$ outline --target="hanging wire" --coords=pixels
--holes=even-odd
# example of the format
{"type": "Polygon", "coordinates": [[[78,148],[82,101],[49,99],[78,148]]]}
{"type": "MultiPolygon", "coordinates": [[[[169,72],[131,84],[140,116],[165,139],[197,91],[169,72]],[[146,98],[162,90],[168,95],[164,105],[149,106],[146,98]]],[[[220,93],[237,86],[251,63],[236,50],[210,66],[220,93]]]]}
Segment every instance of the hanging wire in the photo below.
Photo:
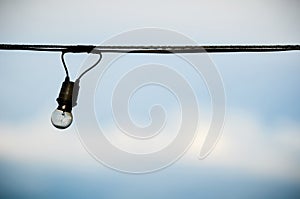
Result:
{"type": "MultiPolygon", "coordinates": [[[[88,72],[98,65],[100,62],[102,58],[102,53],[96,53],[100,56],[99,57],[96,62],[87,69],[79,76],[77,80],[80,80],[82,77],[83,76],[88,72]]],[[[64,50],[61,55],[61,58],[63,65],[66,75],[67,78],[69,78],[69,74],[67,66],[65,61],[64,56],[66,53],[64,50]]]]}
{"type": "Polygon", "coordinates": [[[66,52],[64,50],[61,55],[61,58],[63,65],[66,75],[66,76],[69,80],[69,74],[68,69],[65,62],[64,57],[64,56],[66,52]]]}
{"type": "Polygon", "coordinates": [[[105,46],[83,45],[43,45],[21,44],[0,44],[0,50],[16,50],[37,51],[58,52],[62,52],[61,58],[66,75],[67,78],[69,78],[69,73],[63,56],[67,53],[87,53],[98,54],[100,55],[99,62],[98,62],[82,74],[80,77],[90,70],[99,63],[102,57],[102,53],[135,53],[140,54],[144,53],[151,54],[166,54],[189,53],[226,53],[249,52],[266,52],[289,51],[300,51],[300,45],[217,45],[195,46],[118,46],[105,46]]]}
{"type": "Polygon", "coordinates": [[[41,51],[57,52],[74,53],[93,53],[98,54],[99,52],[104,53],[142,53],[163,54],[186,53],[224,53],[247,52],[264,52],[287,51],[291,51],[300,50],[300,45],[217,45],[195,46],[105,46],[83,45],[36,45],[14,44],[0,44],[0,50],[18,50],[41,51]]]}
{"type": "Polygon", "coordinates": [[[95,63],[88,68],[80,74],[80,75],[77,79],[76,81],[80,81],[80,80],[84,75],[95,67],[99,64],[102,58],[102,53],[98,53],[99,56],[95,63]]]}
{"type": "Polygon", "coordinates": [[[99,56],[95,63],[82,72],[79,76],[75,81],[73,92],[72,107],[76,106],[77,105],[77,101],[79,93],[80,81],[84,75],[97,66],[100,62],[102,58],[102,54],[100,53],[98,53],[99,56]]]}

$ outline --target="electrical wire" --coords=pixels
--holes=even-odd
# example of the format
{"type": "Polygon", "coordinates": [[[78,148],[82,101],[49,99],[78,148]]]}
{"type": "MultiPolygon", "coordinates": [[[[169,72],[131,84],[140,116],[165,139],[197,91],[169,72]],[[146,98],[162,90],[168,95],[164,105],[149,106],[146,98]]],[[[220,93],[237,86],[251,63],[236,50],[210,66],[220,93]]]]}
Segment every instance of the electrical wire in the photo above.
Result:
{"type": "Polygon", "coordinates": [[[81,76],[78,77],[76,81],[80,81],[80,80],[84,75],[95,67],[99,64],[102,58],[102,53],[97,54],[99,55],[99,56],[95,63],[88,68],[79,75],[81,76]]]}
{"type": "Polygon", "coordinates": [[[95,54],[104,53],[136,53],[159,54],[165,54],[188,53],[226,53],[249,52],[265,52],[288,51],[300,51],[300,45],[217,45],[195,46],[106,46],[84,45],[45,45],[11,44],[0,44],[0,50],[16,50],[39,51],[57,52],[74,53],[91,53],[95,54]]]}
{"type": "MultiPolygon", "coordinates": [[[[300,45],[220,45],[198,46],[118,46],[105,46],[83,45],[44,45],[22,44],[0,44],[0,50],[16,50],[37,51],[58,52],[62,52],[61,57],[66,76],[69,80],[69,73],[63,56],[67,53],[85,53],[100,54],[99,62],[102,57],[102,53],[131,53],[164,54],[191,53],[221,53],[254,52],[266,52],[287,51],[291,51],[300,50],[300,45]]],[[[95,66],[93,65],[89,70],[95,66]]]]}
{"type": "Polygon", "coordinates": [[[63,65],[66,75],[66,76],[69,80],[69,74],[68,69],[65,62],[64,57],[64,56],[66,52],[63,51],[61,55],[61,58],[63,65]]]}

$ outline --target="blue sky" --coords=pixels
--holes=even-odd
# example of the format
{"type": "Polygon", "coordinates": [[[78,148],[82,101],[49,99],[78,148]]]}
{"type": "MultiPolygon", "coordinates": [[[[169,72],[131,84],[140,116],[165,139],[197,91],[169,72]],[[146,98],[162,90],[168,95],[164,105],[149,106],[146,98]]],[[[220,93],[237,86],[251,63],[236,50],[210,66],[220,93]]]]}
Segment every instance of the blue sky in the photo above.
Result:
{"type": "MultiPolygon", "coordinates": [[[[300,175],[299,171],[300,161],[300,86],[299,82],[300,66],[299,52],[218,54],[210,55],[223,80],[227,99],[227,111],[223,134],[214,151],[204,160],[196,159],[208,127],[210,114],[210,104],[209,97],[202,80],[187,71],[187,75],[196,87],[201,113],[201,123],[198,137],[185,155],[172,165],[160,171],[142,175],[134,175],[117,172],[99,163],[84,149],[76,132],[75,124],[65,131],[58,131],[50,124],[50,116],[56,105],[56,99],[64,74],[59,53],[52,53],[9,51],[0,51],[0,195],[12,198],[40,198],[67,197],[82,198],[86,196],[93,198],[105,197],[118,198],[187,198],[299,198],[300,175]]],[[[65,44],[100,44],[118,34],[134,29],[149,27],[167,29],[181,33],[191,38],[199,44],[300,44],[299,0],[263,0],[241,1],[236,0],[188,1],[132,1],[86,1],[82,3],[71,1],[0,1],[0,43],[65,44]]],[[[66,58],[73,80],[87,56],[67,54],[66,58]]],[[[150,100],[139,105],[133,113],[136,120],[142,124],[149,122],[149,118],[142,113],[150,100]]],[[[136,97],[137,102],[143,96],[158,95],[150,88],[136,97]]],[[[170,95],[165,95],[162,103],[170,102],[170,95]]],[[[149,62],[149,58],[138,57],[139,61],[149,62]]],[[[120,138],[114,142],[126,145],[120,138]]],[[[117,138],[112,132],[110,139],[117,138]]],[[[134,63],[135,57],[128,57],[134,63]]],[[[97,109],[95,114],[102,114],[97,109]]]]}

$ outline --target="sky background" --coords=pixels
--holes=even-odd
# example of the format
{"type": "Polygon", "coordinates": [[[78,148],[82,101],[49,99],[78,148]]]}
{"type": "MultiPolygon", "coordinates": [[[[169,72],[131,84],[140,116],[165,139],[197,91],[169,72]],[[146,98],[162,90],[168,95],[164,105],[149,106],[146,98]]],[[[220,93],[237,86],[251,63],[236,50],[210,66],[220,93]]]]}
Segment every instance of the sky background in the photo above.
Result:
{"type": "MultiPolygon", "coordinates": [[[[174,164],[164,169],[150,174],[136,175],[118,172],[101,164],[91,157],[81,144],[74,124],[64,131],[59,131],[50,124],[50,115],[57,105],[55,100],[64,77],[59,53],[24,52],[18,51],[0,51],[0,196],[4,198],[52,198],[56,197],[91,198],[107,197],[114,198],[201,198],[300,198],[300,85],[299,81],[300,69],[300,52],[217,54],[210,55],[223,79],[227,100],[227,111],[223,133],[214,151],[204,160],[196,159],[204,136],[199,136],[186,154],[174,164]]],[[[181,33],[195,40],[199,45],[212,44],[300,44],[300,26],[299,22],[300,4],[299,0],[255,0],[249,1],[229,0],[145,1],[85,1],[81,3],[73,1],[6,1],[0,0],[0,43],[61,44],[90,44],[97,45],[117,34],[134,29],[149,27],[167,29],[181,33]]],[[[197,98],[203,111],[199,132],[203,134],[209,123],[209,102],[207,93],[198,93],[197,98]]],[[[65,55],[72,78],[74,79],[87,55],[65,55]]],[[[148,122],[137,104],[135,119],[143,124],[148,122]]],[[[155,96],[155,90],[147,94],[155,96]]],[[[167,94],[165,101],[170,101],[167,94]]]]}

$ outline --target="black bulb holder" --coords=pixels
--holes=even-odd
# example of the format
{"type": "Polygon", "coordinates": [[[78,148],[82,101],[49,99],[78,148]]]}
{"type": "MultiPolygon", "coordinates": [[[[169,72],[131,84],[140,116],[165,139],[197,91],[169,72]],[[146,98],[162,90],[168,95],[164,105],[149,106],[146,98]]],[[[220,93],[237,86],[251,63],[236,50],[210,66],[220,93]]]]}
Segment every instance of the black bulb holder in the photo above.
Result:
{"type": "Polygon", "coordinates": [[[56,100],[58,103],[58,107],[57,109],[62,111],[65,112],[70,112],[71,114],[72,108],[72,102],[73,94],[74,82],[71,82],[69,78],[70,77],[66,77],[64,83],[63,81],[61,89],[59,95],[59,96],[56,100]]]}

